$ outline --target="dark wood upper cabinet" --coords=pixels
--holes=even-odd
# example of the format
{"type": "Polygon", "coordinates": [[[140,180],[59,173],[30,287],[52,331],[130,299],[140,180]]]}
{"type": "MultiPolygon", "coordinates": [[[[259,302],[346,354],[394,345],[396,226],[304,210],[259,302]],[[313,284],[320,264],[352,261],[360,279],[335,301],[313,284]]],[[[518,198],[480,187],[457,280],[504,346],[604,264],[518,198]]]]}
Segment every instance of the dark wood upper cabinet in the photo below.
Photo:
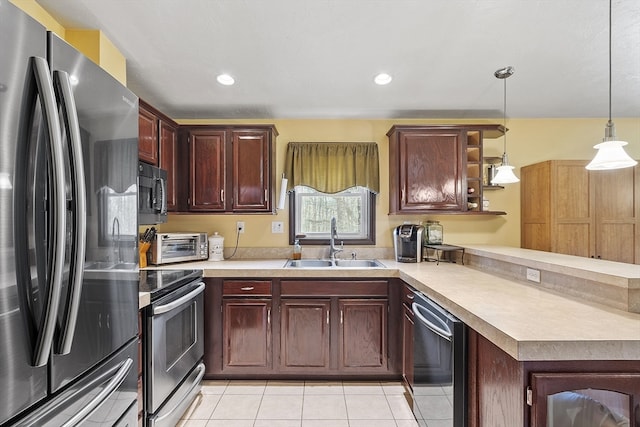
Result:
{"type": "Polygon", "coordinates": [[[189,148],[189,198],[186,210],[214,213],[218,212],[249,213],[272,213],[275,208],[275,176],[273,164],[275,157],[275,140],[277,132],[274,126],[191,126],[186,129],[189,148]]]}
{"type": "Polygon", "coordinates": [[[169,211],[178,211],[178,197],[180,185],[179,178],[179,167],[178,124],[153,107],[140,99],[139,106],[139,139],[138,148],[139,160],[151,164],[167,171],[167,207],[169,211]]]}
{"type": "Polygon", "coordinates": [[[167,171],[167,207],[169,211],[176,211],[178,208],[178,143],[178,127],[167,121],[161,120],[159,128],[159,167],[167,171]]]}
{"type": "Polygon", "coordinates": [[[146,105],[140,102],[139,109],[139,140],[138,144],[139,160],[149,163],[155,166],[158,166],[158,118],[146,105]]]}
{"type": "Polygon", "coordinates": [[[493,138],[503,135],[503,127],[499,125],[451,125],[447,126],[393,126],[387,134],[389,141],[389,213],[394,214],[407,214],[436,212],[441,213],[482,213],[483,171],[483,161],[482,144],[483,138],[493,138]]]}
{"type": "Polygon", "coordinates": [[[225,157],[225,145],[226,132],[215,130],[199,130],[190,132],[189,137],[189,187],[190,191],[188,207],[189,211],[225,212],[225,170],[226,166],[225,157]]]}
{"type": "Polygon", "coordinates": [[[231,132],[233,154],[232,158],[233,164],[232,177],[233,211],[268,211],[271,201],[270,192],[273,187],[270,176],[271,142],[269,131],[265,130],[240,130],[231,132]]]}

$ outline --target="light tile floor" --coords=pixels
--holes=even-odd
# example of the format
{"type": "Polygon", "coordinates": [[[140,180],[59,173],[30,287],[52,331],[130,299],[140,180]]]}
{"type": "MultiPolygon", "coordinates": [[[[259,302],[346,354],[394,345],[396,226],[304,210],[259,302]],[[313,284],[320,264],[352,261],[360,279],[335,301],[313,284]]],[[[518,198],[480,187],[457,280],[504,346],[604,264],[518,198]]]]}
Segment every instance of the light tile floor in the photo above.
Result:
{"type": "Polygon", "coordinates": [[[405,390],[400,382],[365,382],[273,381],[204,381],[201,392],[192,405],[185,413],[177,427],[419,427],[403,394],[405,390]]]}

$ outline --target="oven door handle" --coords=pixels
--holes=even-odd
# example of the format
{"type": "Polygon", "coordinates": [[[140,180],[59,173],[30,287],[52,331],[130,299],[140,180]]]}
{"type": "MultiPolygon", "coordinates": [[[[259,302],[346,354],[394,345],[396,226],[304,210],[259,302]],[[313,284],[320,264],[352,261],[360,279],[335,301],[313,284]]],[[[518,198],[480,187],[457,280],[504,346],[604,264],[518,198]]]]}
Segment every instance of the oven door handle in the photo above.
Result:
{"type": "Polygon", "coordinates": [[[438,320],[441,324],[441,328],[424,317],[420,310],[423,310],[429,312],[429,310],[425,307],[413,302],[412,305],[412,309],[414,313],[425,326],[432,331],[446,340],[451,341],[452,335],[451,331],[444,321],[440,320],[437,316],[434,316],[434,319],[438,320]]]}
{"type": "Polygon", "coordinates": [[[170,311],[191,300],[204,291],[206,285],[200,281],[196,289],[191,292],[170,303],[158,306],[153,309],[153,314],[156,315],[162,314],[170,311]]]}

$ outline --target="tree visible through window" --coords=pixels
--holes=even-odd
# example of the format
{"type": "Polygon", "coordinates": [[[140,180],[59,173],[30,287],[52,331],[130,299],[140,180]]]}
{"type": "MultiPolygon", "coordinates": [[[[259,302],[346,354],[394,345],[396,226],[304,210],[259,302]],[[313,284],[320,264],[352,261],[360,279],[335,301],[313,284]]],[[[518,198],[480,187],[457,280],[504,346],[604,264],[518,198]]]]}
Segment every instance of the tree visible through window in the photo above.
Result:
{"type": "Polygon", "coordinates": [[[328,243],[330,236],[330,222],[332,217],[336,217],[338,240],[348,244],[375,244],[375,194],[363,187],[353,187],[338,193],[331,194],[320,192],[305,186],[296,186],[290,197],[290,208],[291,222],[290,239],[292,243],[296,236],[302,235],[306,236],[299,241],[304,244],[321,244],[328,243]]]}

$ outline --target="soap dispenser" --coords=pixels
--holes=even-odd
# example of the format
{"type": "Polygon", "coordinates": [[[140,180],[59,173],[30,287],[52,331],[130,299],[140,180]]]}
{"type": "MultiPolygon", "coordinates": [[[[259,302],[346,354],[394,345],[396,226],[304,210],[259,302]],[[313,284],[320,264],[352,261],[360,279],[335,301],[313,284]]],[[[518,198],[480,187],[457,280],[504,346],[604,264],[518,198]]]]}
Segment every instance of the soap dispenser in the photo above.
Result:
{"type": "Polygon", "coordinates": [[[299,239],[296,239],[294,243],[292,258],[294,260],[301,260],[302,248],[299,242],[299,239]]]}

